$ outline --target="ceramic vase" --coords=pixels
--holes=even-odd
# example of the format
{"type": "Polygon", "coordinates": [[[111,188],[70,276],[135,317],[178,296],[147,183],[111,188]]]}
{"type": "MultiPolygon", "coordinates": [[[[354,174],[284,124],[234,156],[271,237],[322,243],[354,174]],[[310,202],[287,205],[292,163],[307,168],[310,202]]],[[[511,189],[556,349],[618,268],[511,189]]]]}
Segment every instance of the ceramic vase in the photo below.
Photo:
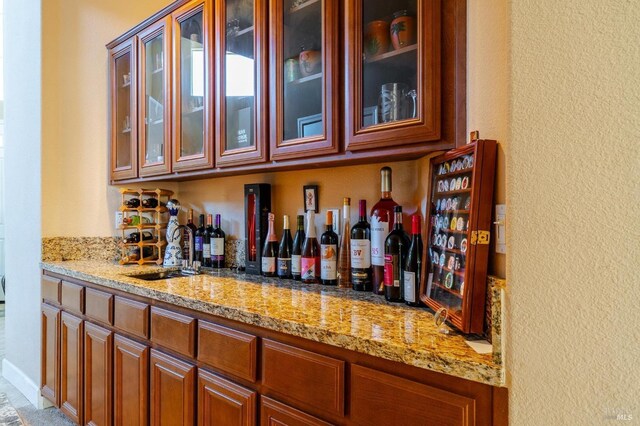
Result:
{"type": "Polygon", "coordinates": [[[305,50],[300,53],[299,58],[300,72],[302,77],[306,77],[315,74],[319,72],[321,67],[321,51],[313,50],[305,50]]]}
{"type": "Polygon", "coordinates": [[[408,15],[408,11],[404,10],[396,12],[393,16],[394,18],[390,26],[391,41],[395,50],[415,44],[416,40],[416,29],[415,18],[408,15]]]}
{"type": "Polygon", "coordinates": [[[179,224],[177,216],[179,211],[179,203],[175,200],[170,200],[167,204],[167,208],[169,209],[170,217],[167,225],[166,234],[166,238],[167,244],[163,261],[163,267],[170,267],[181,266],[183,259],[181,241],[181,232],[175,232],[178,228],[179,224]]]}
{"type": "Polygon", "coordinates": [[[389,36],[390,30],[389,24],[386,21],[378,20],[370,22],[366,25],[364,43],[364,51],[367,58],[370,58],[387,52],[389,48],[390,40],[389,36]]]}

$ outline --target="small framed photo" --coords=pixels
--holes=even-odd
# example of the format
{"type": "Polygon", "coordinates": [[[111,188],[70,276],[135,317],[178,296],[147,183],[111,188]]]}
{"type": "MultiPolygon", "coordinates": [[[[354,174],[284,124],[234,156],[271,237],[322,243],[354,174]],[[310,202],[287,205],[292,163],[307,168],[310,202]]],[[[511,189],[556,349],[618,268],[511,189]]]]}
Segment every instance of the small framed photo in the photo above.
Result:
{"type": "Polygon", "coordinates": [[[304,209],[305,213],[310,210],[312,210],[316,213],[320,212],[319,211],[318,202],[318,185],[305,185],[303,188],[304,205],[304,209]]]}

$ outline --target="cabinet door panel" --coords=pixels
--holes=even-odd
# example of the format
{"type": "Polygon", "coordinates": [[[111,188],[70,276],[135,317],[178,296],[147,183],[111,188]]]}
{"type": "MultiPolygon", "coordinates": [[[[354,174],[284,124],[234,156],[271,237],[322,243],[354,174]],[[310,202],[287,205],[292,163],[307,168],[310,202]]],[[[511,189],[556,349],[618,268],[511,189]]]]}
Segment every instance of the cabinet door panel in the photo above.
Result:
{"type": "Polygon", "coordinates": [[[175,55],[173,65],[173,89],[174,93],[173,112],[173,138],[174,148],[173,171],[202,169],[213,166],[213,126],[211,106],[212,98],[212,78],[210,74],[211,52],[213,52],[211,22],[211,0],[192,0],[172,13],[173,51],[175,55]]]}
{"type": "Polygon", "coordinates": [[[195,357],[195,341],[196,319],[160,308],[151,307],[151,341],[165,348],[171,349],[191,358],[195,357]]]}
{"type": "Polygon", "coordinates": [[[256,392],[249,390],[220,377],[200,369],[198,373],[198,425],[205,426],[215,426],[219,425],[232,426],[252,426],[256,424],[256,404],[257,396],[256,392]]]}
{"type": "Polygon", "coordinates": [[[61,299],[60,292],[61,279],[51,277],[43,275],[41,279],[41,292],[43,300],[55,304],[60,304],[61,299]]]}
{"type": "Polygon", "coordinates": [[[113,353],[113,333],[99,326],[86,322],[85,326],[84,357],[84,393],[85,409],[84,424],[97,426],[104,425],[111,425],[112,417],[112,393],[113,365],[112,361],[113,353]]]}
{"type": "Polygon", "coordinates": [[[66,311],[70,311],[81,316],[84,311],[84,298],[85,290],[84,286],[79,285],[65,281],[62,281],[61,290],[61,304],[66,311]]]}
{"type": "Polygon", "coordinates": [[[297,158],[336,153],[339,149],[337,134],[339,124],[338,113],[339,98],[338,63],[337,49],[339,41],[338,33],[339,2],[335,0],[311,0],[304,2],[289,0],[272,0],[270,11],[270,67],[271,73],[270,90],[271,159],[297,158]]]}
{"type": "Polygon", "coordinates": [[[167,426],[192,425],[195,420],[195,367],[173,357],[152,349],[151,356],[151,424],[167,426]]]}
{"type": "Polygon", "coordinates": [[[119,335],[115,335],[114,344],[114,425],[144,426],[148,424],[149,398],[149,348],[119,335]]]}
{"type": "Polygon", "coordinates": [[[83,321],[76,317],[63,311],[61,318],[61,365],[60,369],[61,375],[60,404],[60,410],[73,421],[79,424],[83,419],[83,335],[83,321]]]}
{"type": "Polygon", "coordinates": [[[293,408],[267,397],[261,397],[261,412],[260,416],[261,420],[261,426],[326,426],[330,424],[307,414],[303,412],[293,408]]]}
{"type": "Polygon", "coordinates": [[[50,306],[46,304],[42,304],[41,312],[42,330],[42,342],[41,387],[42,395],[58,407],[60,406],[60,396],[59,392],[60,388],[60,319],[61,313],[60,309],[50,306]]]}
{"type": "Polygon", "coordinates": [[[207,364],[212,367],[234,375],[243,379],[255,382],[257,371],[257,343],[258,339],[256,336],[204,321],[198,321],[198,360],[207,364]]]}

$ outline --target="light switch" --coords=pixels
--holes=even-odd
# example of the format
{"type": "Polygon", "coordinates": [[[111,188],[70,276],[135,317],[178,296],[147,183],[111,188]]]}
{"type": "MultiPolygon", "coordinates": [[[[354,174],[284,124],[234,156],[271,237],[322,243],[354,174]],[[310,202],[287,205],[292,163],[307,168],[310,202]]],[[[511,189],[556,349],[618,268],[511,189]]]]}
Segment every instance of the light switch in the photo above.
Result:
{"type": "Polygon", "coordinates": [[[496,253],[506,254],[506,204],[500,204],[496,205],[495,216],[495,222],[496,248],[496,253]]]}
{"type": "Polygon", "coordinates": [[[115,228],[118,229],[122,226],[124,218],[124,212],[118,211],[116,211],[115,214],[115,228]]]}

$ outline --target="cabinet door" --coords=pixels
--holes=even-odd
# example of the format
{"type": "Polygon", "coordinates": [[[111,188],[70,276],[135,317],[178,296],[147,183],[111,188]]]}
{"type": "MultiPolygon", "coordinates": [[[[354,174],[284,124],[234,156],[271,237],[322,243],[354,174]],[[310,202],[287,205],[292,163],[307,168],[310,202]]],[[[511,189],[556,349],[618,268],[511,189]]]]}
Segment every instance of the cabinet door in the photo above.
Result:
{"type": "Polygon", "coordinates": [[[213,78],[210,74],[211,64],[211,52],[213,52],[211,22],[211,0],[194,0],[177,9],[172,15],[173,47],[174,56],[173,69],[173,89],[174,93],[173,112],[173,171],[183,171],[213,167],[213,124],[211,111],[213,78]]]}
{"type": "Polygon", "coordinates": [[[271,73],[270,90],[271,159],[281,159],[314,156],[338,152],[339,147],[337,138],[339,93],[337,45],[340,41],[338,35],[339,2],[335,0],[272,0],[270,11],[270,67],[271,73]]]}
{"type": "Polygon", "coordinates": [[[299,410],[293,408],[267,397],[261,397],[261,412],[260,417],[262,426],[274,426],[278,425],[295,426],[326,426],[330,424],[307,414],[299,410]]]}
{"type": "Polygon", "coordinates": [[[151,354],[151,425],[158,425],[175,426],[182,425],[192,425],[195,421],[195,366],[188,364],[173,357],[152,349],[151,354]]]}
{"type": "Polygon", "coordinates": [[[138,177],[137,142],[136,71],[135,40],[131,39],[110,50],[110,54],[111,136],[111,180],[118,180],[138,177]]]}
{"type": "Polygon", "coordinates": [[[393,1],[377,0],[347,0],[345,26],[345,59],[347,78],[345,109],[347,120],[345,135],[348,150],[382,148],[440,139],[440,2],[412,0],[393,1]]]}
{"type": "Polygon", "coordinates": [[[218,166],[247,164],[265,161],[267,153],[267,56],[267,0],[217,0],[216,5],[216,33],[218,37],[216,41],[216,119],[217,137],[216,162],[218,166]]]}
{"type": "Polygon", "coordinates": [[[50,306],[46,304],[42,304],[41,312],[42,330],[41,383],[41,394],[59,408],[60,404],[59,395],[60,385],[60,373],[59,369],[60,365],[60,309],[50,306]]]}
{"type": "Polygon", "coordinates": [[[86,322],[84,339],[84,363],[85,367],[84,388],[85,415],[84,420],[84,425],[111,425],[112,411],[113,333],[99,326],[86,322]]]}
{"type": "Polygon", "coordinates": [[[232,426],[252,426],[256,424],[256,392],[247,389],[220,377],[200,369],[198,373],[198,426],[215,426],[219,425],[232,426]]]}
{"type": "Polygon", "coordinates": [[[63,311],[61,318],[61,367],[60,410],[75,423],[80,424],[83,419],[83,336],[83,321],[76,317],[63,311]]]}
{"type": "Polygon", "coordinates": [[[171,101],[170,72],[171,57],[170,42],[170,27],[168,17],[154,24],[139,34],[139,98],[140,112],[139,116],[140,166],[140,176],[150,176],[169,173],[171,171],[170,128],[171,115],[170,111],[171,101]]]}
{"type": "Polygon", "coordinates": [[[114,342],[114,425],[144,426],[148,424],[149,398],[149,348],[146,346],[119,335],[115,335],[114,342]]]}

